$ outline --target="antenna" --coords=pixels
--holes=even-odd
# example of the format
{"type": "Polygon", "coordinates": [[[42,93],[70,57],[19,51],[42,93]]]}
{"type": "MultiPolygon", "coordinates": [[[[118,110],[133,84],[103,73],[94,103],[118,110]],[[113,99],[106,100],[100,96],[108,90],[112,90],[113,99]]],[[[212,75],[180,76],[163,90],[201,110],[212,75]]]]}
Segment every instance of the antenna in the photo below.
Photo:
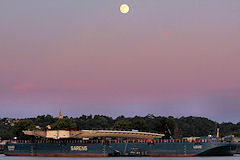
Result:
{"type": "Polygon", "coordinates": [[[171,139],[173,139],[172,134],[167,124],[166,123],[166,127],[170,136],[171,139]]]}

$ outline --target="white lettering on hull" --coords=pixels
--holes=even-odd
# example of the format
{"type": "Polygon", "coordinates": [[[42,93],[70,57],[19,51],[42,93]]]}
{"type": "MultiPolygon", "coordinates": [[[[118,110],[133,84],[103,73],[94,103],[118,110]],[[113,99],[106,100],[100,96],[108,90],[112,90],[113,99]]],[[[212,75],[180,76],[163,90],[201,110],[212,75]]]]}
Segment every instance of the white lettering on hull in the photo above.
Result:
{"type": "Polygon", "coordinates": [[[202,145],[195,145],[194,144],[193,149],[202,149],[202,145]]]}
{"type": "Polygon", "coordinates": [[[8,150],[10,151],[14,151],[15,150],[15,146],[8,146],[8,150]]]}
{"type": "Polygon", "coordinates": [[[88,150],[87,146],[71,146],[71,151],[87,151],[88,150]]]}

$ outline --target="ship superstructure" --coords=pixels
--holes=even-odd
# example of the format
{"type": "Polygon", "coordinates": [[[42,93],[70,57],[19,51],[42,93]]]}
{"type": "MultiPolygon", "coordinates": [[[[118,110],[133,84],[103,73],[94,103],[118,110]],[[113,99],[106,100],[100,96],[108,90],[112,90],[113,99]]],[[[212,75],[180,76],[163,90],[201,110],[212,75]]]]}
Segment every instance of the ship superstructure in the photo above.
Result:
{"type": "Polygon", "coordinates": [[[48,130],[44,131],[37,130],[33,131],[24,131],[23,130],[24,134],[34,136],[46,138],[58,139],[71,138],[95,138],[100,137],[119,138],[126,138],[145,139],[157,139],[157,138],[161,139],[164,135],[165,134],[151,133],[146,132],[128,131],[123,131],[103,130],[68,130],[48,130]]]}

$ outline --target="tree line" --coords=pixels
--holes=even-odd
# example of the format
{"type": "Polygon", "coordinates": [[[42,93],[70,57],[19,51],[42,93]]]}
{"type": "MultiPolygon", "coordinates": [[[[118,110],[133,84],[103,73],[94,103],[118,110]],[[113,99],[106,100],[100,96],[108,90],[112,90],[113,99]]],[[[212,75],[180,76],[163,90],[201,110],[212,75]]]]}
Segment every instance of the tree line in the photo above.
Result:
{"type": "Polygon", "coordinates": [[[79,117],[75,118],[69,117],[65,117],[62,119],[55,118],[50,115],[43,115],[32,118],[21,119],[20,121],[13,126],[5,124],[4,119],[0,119],[0,137],[3,139],[9,139],[14,137],[25,138],[25,137],[21,131],[30,129],[31,130],[36,129],[36,125],[40,129],[46,129],[46,126],[50,125],[52,129],[64,129],[68,128],[75,129],[90,129],[119,130],[126,130],[124,131],[137,130],[143,132],[164,133],[168,139],[170,137],[177,138],[188,137],[192,136],[197,137],[211,135],[216,135],[217,128],[220,128],[220,136],[231,135],[240,136],[240,123],[235,124],[230,122],[226,123],[220,123],[208,119],[203,117],[192,117],[194,116],[175,118],[171,116],[167,117],[161,116],[155,116],[150,114],[143,117],[139,116],[131,117],[120,116],[116,118],[114,118],[102,115],[83,115],[79,117]]]}

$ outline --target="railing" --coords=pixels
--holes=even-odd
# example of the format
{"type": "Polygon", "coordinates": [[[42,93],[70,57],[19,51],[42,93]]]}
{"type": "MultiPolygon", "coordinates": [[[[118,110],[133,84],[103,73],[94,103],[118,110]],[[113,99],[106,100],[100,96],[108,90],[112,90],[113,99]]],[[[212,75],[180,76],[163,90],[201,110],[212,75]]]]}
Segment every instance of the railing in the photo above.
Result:
{"type": "Polygon", "coordinates": [[[182,139],[153,139],[155,140],[149,139],[138,139],[120,140],[89,140],[71,139],[62,139],[58,140],[52,139],[46,139],[42,140],[8,140],[7,143],[57,143],[61,144],[76,143],[102,143],[106,144],[113,143],[146,143],[150,144],[159,143],[196,143],[201,143],[218,142],[224,142],[221,140],[203,139],[192,140],[182,139]]]}

